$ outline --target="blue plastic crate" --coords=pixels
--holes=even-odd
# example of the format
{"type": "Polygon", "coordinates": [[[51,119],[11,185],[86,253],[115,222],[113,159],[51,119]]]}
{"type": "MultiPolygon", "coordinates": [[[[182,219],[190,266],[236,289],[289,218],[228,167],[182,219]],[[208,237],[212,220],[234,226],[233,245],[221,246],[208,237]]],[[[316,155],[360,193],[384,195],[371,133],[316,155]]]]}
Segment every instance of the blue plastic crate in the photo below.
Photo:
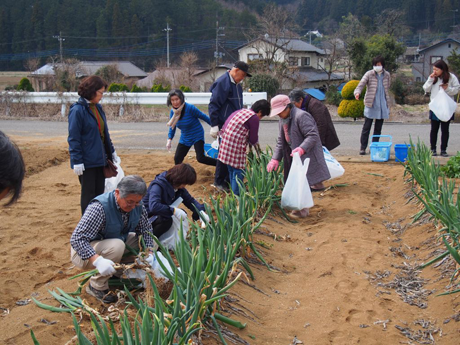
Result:
{"type": "Polygon", "coordinates": [[[389,135],[373,135],[372,138],[376,137],[385,138],[389,138],[389,142],[372,142],[370,146],[370,152],[371,160],[375,162],[385,162],[389,160],[392,143],[392,137],[389,135]]]}
{"type": "Polygon", "coordinates": [[[214,149],[210,144],[205,143],[204,146],[204,148],[206,155],[212,158],[217,159],[218,155],[218,150],[214,149]]]}

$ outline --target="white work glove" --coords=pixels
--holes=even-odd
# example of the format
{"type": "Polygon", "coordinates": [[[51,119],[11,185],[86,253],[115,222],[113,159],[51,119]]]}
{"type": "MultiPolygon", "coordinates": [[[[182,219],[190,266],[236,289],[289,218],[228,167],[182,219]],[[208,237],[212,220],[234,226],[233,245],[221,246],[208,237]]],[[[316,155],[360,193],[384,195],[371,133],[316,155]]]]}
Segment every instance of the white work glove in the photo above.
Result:
{"type": "Polygon", "coordinates": [[[174,208],[174,212],[173,216],[177,218],[180,222],[181,219],[186,219],[187,217],[187,216],[186,212],[179,208],[174,208]]]}
{"type": "Polygon", "coordinates": [[[213,126],[212,128],[211,126],[210,133],[211,137],[216,138],[217,138],[219,131],[219,127],[217,126],[213,126]]]}
{"type": "Polygon", "coordinates": [[[117,154],[115,150],[112,154],[112,158],[114,163],[119,165],[121,162],[121,160],[117,154]]]}
{"type": "Polygon", "coordinates": [[[151,252],[148,257],[146,259],[147,262],[152,268],[155,260],[155,257],[151,252]]]}
{"type": "Polygon", "coordinates": [[[210,218],[205,211],[200,211],[201,228],[204,229],[206,226],[208,222],[209,224],[210,218]]]}
{"type": "Polygon", "coordinates": [[[108,276],[113,275],[116,271],[114,267],[114,263],[112,260],[106,259],[101,256],[99,256],[93,263],[94,266],[98,269],[99,273],[103,276],[108,276]]]}
{"type": "Polygon", "coordinates": [[[172,139],[168,139],[166,145],[167,150],[170,151],[171,149],[172,143],[172,139]]]}
{"type": "Polygon", "coordinates": [[[85,170],[84,164],[83,163],[81,164],[75,164],[74,166],[74,170],[73,168],[74,173],[78,176],[81,176],[85,170]]]}

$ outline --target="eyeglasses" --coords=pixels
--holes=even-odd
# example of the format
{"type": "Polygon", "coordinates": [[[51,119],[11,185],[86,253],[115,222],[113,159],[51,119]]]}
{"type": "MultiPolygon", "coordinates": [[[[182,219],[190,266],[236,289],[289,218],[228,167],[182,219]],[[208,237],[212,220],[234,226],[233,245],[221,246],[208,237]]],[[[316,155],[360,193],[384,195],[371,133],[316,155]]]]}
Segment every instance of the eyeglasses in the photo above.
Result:
{"type": "Polygon", "coordinates": [[[97,90],[99,91],[95,91],[102,96],[104,95],[104,92],[97,90]]]}

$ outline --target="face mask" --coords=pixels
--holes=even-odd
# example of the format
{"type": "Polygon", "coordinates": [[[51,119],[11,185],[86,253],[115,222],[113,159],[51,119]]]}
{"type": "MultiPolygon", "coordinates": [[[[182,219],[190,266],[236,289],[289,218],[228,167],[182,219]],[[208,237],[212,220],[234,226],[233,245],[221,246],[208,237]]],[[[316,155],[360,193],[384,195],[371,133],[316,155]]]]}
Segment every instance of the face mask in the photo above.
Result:
{"type": "Polygon", "coordinates": [[[373,70],[378,73],[382,71],[383,67],[381,66],[373,66],[373,70]]]}

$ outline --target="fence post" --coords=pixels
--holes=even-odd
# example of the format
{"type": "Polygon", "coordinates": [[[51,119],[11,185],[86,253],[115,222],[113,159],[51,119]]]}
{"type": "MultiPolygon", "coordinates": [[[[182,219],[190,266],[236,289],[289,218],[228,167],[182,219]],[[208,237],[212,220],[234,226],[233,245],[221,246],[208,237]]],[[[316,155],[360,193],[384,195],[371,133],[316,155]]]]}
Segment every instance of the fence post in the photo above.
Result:
{"type": "Polygon", "coordinates": [[[61,108],[61,116],[64,117],[65,117],[66,111],[66,104],[64,103],[62,103],[61,108]]]}

